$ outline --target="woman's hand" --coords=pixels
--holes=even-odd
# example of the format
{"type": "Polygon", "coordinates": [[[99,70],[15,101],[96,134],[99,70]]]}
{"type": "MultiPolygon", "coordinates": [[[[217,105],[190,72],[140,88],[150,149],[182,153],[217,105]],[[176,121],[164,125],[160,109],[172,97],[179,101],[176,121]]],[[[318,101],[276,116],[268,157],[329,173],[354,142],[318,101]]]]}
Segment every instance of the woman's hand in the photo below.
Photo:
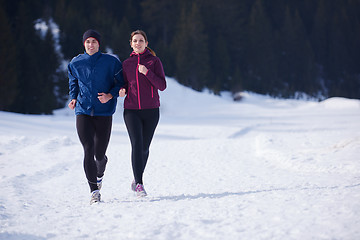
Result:
{"type": "Polygon", "coordinates": [[[109,100],[113,98],[112,94],[108,93],[109,94],[103,93],[98,93],[98,98],[101,103],[103,103],[103,104],[108,102],[109,100]]]}
{"type": "Polygon", "coordinates": [[[73,110],[74,109],[76,105],[76,101],[78,100],[75,99],[73,99],[69,102],[68,107],[73,110]]]}
{"type": "Polygon", "coordinates": [[[126,94],[126,89],[125,88],[121,88],[119,91],[119,97],[124,97],[126,94]]]}
{"type": "Polygon", "coordinates": [[[138,67],[139,72],[145,75],[147,74],[148,70],[144,65],[139,64],[138,67]]]}

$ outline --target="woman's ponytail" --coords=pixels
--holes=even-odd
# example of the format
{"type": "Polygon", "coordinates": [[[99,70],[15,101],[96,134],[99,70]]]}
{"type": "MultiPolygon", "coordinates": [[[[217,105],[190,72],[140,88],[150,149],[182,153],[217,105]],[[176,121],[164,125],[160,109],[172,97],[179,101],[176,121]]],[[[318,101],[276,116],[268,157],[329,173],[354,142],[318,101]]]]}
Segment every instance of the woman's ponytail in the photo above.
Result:
{"type": "Polygon", "coordinates": [[[154,52],[150,47],[146,47],[146,49],[148,49],[153,56],[156,56],[155,50],[154,52]]]}

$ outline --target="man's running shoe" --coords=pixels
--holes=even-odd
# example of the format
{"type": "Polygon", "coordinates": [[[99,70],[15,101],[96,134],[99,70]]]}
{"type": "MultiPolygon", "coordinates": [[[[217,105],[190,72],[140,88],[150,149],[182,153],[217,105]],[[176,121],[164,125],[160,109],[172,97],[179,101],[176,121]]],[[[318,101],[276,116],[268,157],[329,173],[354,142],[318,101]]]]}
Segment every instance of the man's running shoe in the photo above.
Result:
{"type": "Polygon", "coordinates": [[[96,203],[100,202],[101,196],[100,192],[98,191],[100,190],[94,190],[91,194],[90,206],[91,205],[94,203],[96,203]]]}
{"type": "Polygon", "coordinates": [[[139,197],[143,197],[147,196],[147,194],[144,188],[143,184],[137,184],[136,187],[135,191],[137,196],[139,197]]]}

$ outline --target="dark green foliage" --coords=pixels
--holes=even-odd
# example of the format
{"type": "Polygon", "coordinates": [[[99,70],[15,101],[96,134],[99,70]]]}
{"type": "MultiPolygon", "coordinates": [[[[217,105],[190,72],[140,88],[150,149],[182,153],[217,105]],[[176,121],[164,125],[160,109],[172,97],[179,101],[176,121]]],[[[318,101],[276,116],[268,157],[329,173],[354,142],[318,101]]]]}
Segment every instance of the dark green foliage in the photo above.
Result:
{"type": "Polygon", "coordinates": [[[205,87],[208,80],[209,72],[210,69],[209,64],[208,40],[204,30],[203,21],[199,9],[199,5],[197,1],[195,1],[188,6],[183,6],[177,31],[174,37],[174,41],[172,46],[175,57],[176,66],[175,75],[178,79],[179,82],[196,90],[201,90],[205,87]]]}
{"type": "Polygon", "coordinates": [[[268,16],[263,5],[262,0],[256,0],[251,9],[250,14],[249,23],[247,24],[248,30],[248,36],[251,41],[248,41],[246,45],[246,53],[245,55],[247,63],[247,75],[248,81],[245,82],[244,89],[254,90],[260,93],[269,93],[270,89],[275,87],[273,82],[277,80],[276,61],[275,43],[276,39],[268,16]]]}
{"type": "Polygon", "coordinates": [[[105,52],[109,49],[123,61],[132,52],[129,43],[129,36],[132,31],[142,28],[148,35],[149,44],[161,59],[167,76],[176,77],[179,82],[200,91],[206,87],[217,94],[225,89],[234,92],[245,90],[281,97],[295,97],[299,92],[318,97],[340,96],[360,99],[360,1],[356,0],[232,0],[139,0],[42,0],[36,1],[14,0],[0,0],[0,56],[1,84],[0,110],[28,113],[42,113],[49,114],[56,108],[64,106],[67,98],[67,84],[66,71],[60,68],[62,57],[67,61],[85,50],[81,42],[83,32],[90,28],[97,29],[103,36],[101,50],[105,52]],[[57,55],[53,48],[52,36],[49,32],[44,39],[34,30],[34,24],[37,19],[48,21],[51,17],[60,27],[60,41],[63,56],[57,55]]]}
{"type": "Polygon", "coordinates": [[[6,14],[1,5],[0,6],[0,43],[0,80],[0,110],[10,110],[10,107],[14,102],[17,96],[17,77],[16,54],[16,46],[13,35],[11,31],[11,27],[6,14]]]}
{"type": "Polygon", "coordinates": [[[49,33],[43,40],[33,27],[33,20],[31,10],[25,2],[20,2],[18,6],[18,17],[15,22],[15,26],[14,30],[15,34],[15,41],[17,48],[16,56],[17,80],[17,97],[9,109],[14,112],[38,114],[41,113],[50,114],[56,106],[56,99],[54,95],[54,83],[52,77],[58,65],[53,46],[53,41],[49,33]]]}

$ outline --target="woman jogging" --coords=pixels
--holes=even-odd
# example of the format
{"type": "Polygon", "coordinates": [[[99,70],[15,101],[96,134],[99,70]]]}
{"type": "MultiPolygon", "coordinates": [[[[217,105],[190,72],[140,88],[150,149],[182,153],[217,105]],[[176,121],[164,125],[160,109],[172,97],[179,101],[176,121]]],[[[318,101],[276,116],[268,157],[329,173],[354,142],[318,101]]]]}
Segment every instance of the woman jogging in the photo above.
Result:
{"type": "Polygon", "coordinates": [[[71,109],[75,109],[77,133],[84,150],[84,168],[86,177],[90,186],[91,196],[90,204],[100,202],[101,195],[99,191],[102,185],[102,180],[107,162],[106,150],[110,139],[112,124],[112,116],[116,109],[117,100],[120,88],[124,85],[122,70],[122,65],[119,59],[111,55],[105,54],[99,51],[101,40],[101,35],[96,31],[90,29],[83,34],[83,44],[85,49],[85,53],[74,57],[68,66],[69,86],[69,93],[71,100],[68,106],[71,109]]]}
{"type": "Polygon", "coordinates": [[[165,75],[161,61],[148,46],[148,41],[145,32],[140,29],[131,33],[130,41],[130,45],[133,50],[129,58],[123,62],[123,74],[125,83],[124,87],[120,90],[119,95],[122,97],[126,95],[124,102],[124,111],[123,115],[129,136],[132,148],[131,157],[134,179],[131,185],[131,189],[136,192],[139,197],[147,195],[143,183],[143,175],[149,155],[149,148],[156,128],[159,120],[159,108],[160,104],[158,90],[163,91],[166,87],[165,75]]]}

